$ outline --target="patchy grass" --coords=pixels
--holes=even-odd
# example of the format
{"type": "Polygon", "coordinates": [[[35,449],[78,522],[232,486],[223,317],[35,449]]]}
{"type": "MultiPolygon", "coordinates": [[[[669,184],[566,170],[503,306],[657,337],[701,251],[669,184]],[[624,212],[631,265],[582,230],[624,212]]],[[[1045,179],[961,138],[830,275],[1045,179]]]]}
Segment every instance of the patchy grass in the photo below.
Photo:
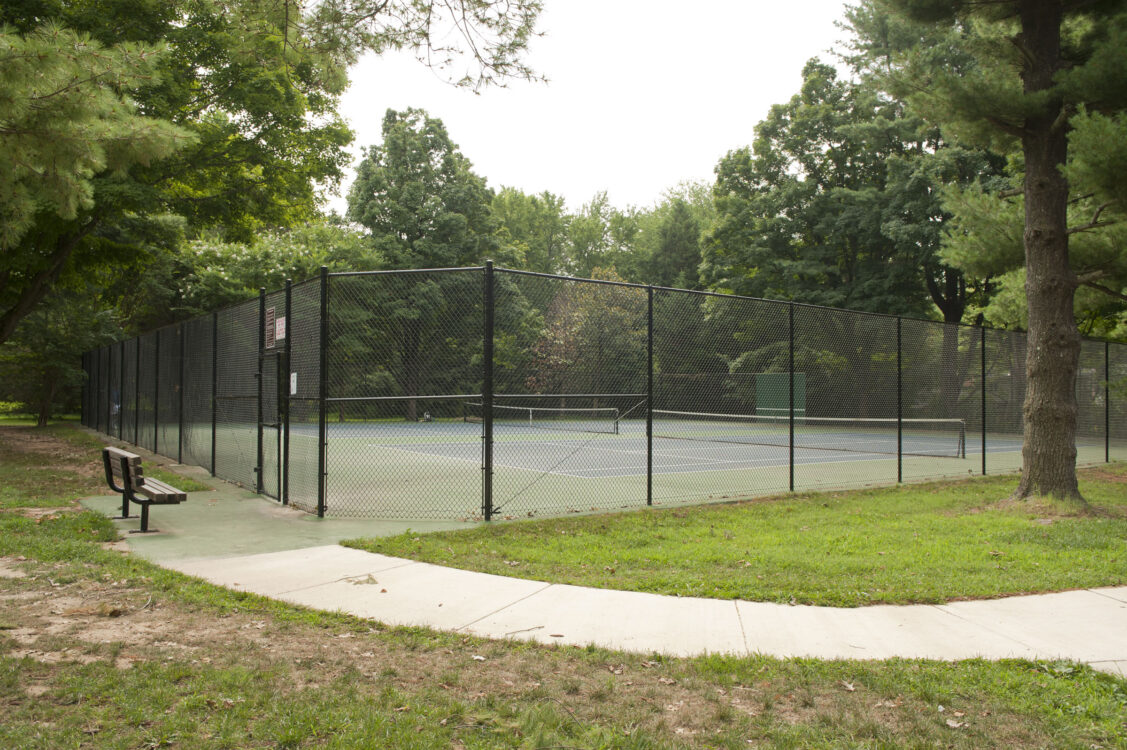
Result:
{"type": "Polygon", "coordinates": [[[1004,500],[1014,488],[1014,478],[1004,476],[866,490],[813,493],[731,504],[495,524],[457,531],[349,541],[348,545],[375,552],[489,573],[562,583],[676,595],[839,606],[933,602],[1127,584],[1127,463],[1080,471],[1081,487],[1091,506],[1086,512],[1044,501],[1012,502],[1004,500]]]}
{"type": "MultiPolygon", "coordinates": [[[[57,495],[33,500],[28,484],[17,481],[13,504],[0,509],[0,700],[4,707],[0,747],[345,748],[540,748],[953,747],[1126,747],[1127,683],[1074,664],[1022,661],[941,663],[916,660],[873,662],[716,657],[683,660],[602,650],[492,641],[414,628],[389,628],[369,620],[308,610],[206,584],[105,548],[116,532],[107,518],[79,510],[69,499],[85,492],[83,460],[62,465],[56,455],[49,458],[73,483],[56,485],[57,495]]],[[[7,486],[22,470],[3,459],[12,454],[13,431],[0,428],[0,485],[7,486]]]]}

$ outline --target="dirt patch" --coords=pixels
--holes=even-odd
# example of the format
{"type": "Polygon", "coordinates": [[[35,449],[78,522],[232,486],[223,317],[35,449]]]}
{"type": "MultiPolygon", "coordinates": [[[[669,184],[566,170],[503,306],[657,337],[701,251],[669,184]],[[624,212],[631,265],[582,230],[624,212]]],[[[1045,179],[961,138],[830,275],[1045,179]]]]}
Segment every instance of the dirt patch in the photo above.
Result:
{"type": "Polygon", "coordinates": [[[100,461],[91,459],[89,449],[77,446],[42,430],[23,427],[0,428],[0,435],[3,439],[4,449],[16,454],[32,455],[46,459],[53,465],[65,465],[67,469],[85,478],[104,478],[104,469],[100,461]]]}
{"type": "Polygon", "coordinates": [[[7,557],[0,557],[0,578],[22,578],[27,576],[26,572],[17,566],[20,561],[15,558],[7,557]]]}

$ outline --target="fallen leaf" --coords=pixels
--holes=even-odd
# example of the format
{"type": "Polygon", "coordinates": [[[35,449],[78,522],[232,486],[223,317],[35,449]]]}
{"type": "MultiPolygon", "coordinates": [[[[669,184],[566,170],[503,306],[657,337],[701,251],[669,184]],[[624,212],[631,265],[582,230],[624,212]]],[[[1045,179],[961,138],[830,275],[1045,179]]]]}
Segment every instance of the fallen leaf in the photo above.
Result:
{"type": "Polygon", "coordinates": [[[848,682],[842,679],[839,684],[848,692],[854,692],[856,689],[853,683],[848,682]]]}
{"type": "Polygon", "coordinates": [[[484,661],[487,659],[483,656],[479,655],[472,655],[472,659],[476,661],[484,661]]]}
{"type": "Polygon", "coordinates": [[[946,719],[946,725],[951,728],[955,729],[965,727],[967,723],[963,722],[952,719],[946,719]]]}

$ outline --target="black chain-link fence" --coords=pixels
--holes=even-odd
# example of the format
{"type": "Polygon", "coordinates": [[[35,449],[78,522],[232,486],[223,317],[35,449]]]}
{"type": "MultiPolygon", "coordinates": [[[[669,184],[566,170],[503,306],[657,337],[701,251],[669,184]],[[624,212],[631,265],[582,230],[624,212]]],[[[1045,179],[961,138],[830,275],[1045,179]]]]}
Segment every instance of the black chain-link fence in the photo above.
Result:
{"type": "MultiPolygon", "coordinates": [[[[708,293],[498,269],[487,267],[329,274],[208,315],[88,353],[82,359],[88,378],[82,401],[84,424],[320,515],[447,519],[512,518],[733,499],[815,488],[854,487],[1020,469],[1026,334],[708,293]]],[[[1086,464],[1127,458],[1127,345],[1084,340],[1077,380],[1077,461],[1086,464]]]]}

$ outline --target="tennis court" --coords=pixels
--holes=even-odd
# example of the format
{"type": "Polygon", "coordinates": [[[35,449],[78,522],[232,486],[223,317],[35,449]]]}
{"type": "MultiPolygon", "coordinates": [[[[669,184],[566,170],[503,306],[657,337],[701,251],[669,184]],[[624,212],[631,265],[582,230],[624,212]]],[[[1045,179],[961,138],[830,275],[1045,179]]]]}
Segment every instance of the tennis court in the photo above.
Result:
{"type": "MultiPolygon", "coordinates": [[[[319,515],[413,519],[488,519],[748,498],[794,491],[859,487],[1019,470],[1028,344],[1024,333],[729,295],[503,269],[485,267],[328,274],[240,304],[91,352],[83,360],[89,379],[83,402],[84,423],[319,515]]],[[[1089,339],[1082,342],[1076,385],[1078,462],[1085,465],[1127,457],[1127,346],[1089,339]]]]}

